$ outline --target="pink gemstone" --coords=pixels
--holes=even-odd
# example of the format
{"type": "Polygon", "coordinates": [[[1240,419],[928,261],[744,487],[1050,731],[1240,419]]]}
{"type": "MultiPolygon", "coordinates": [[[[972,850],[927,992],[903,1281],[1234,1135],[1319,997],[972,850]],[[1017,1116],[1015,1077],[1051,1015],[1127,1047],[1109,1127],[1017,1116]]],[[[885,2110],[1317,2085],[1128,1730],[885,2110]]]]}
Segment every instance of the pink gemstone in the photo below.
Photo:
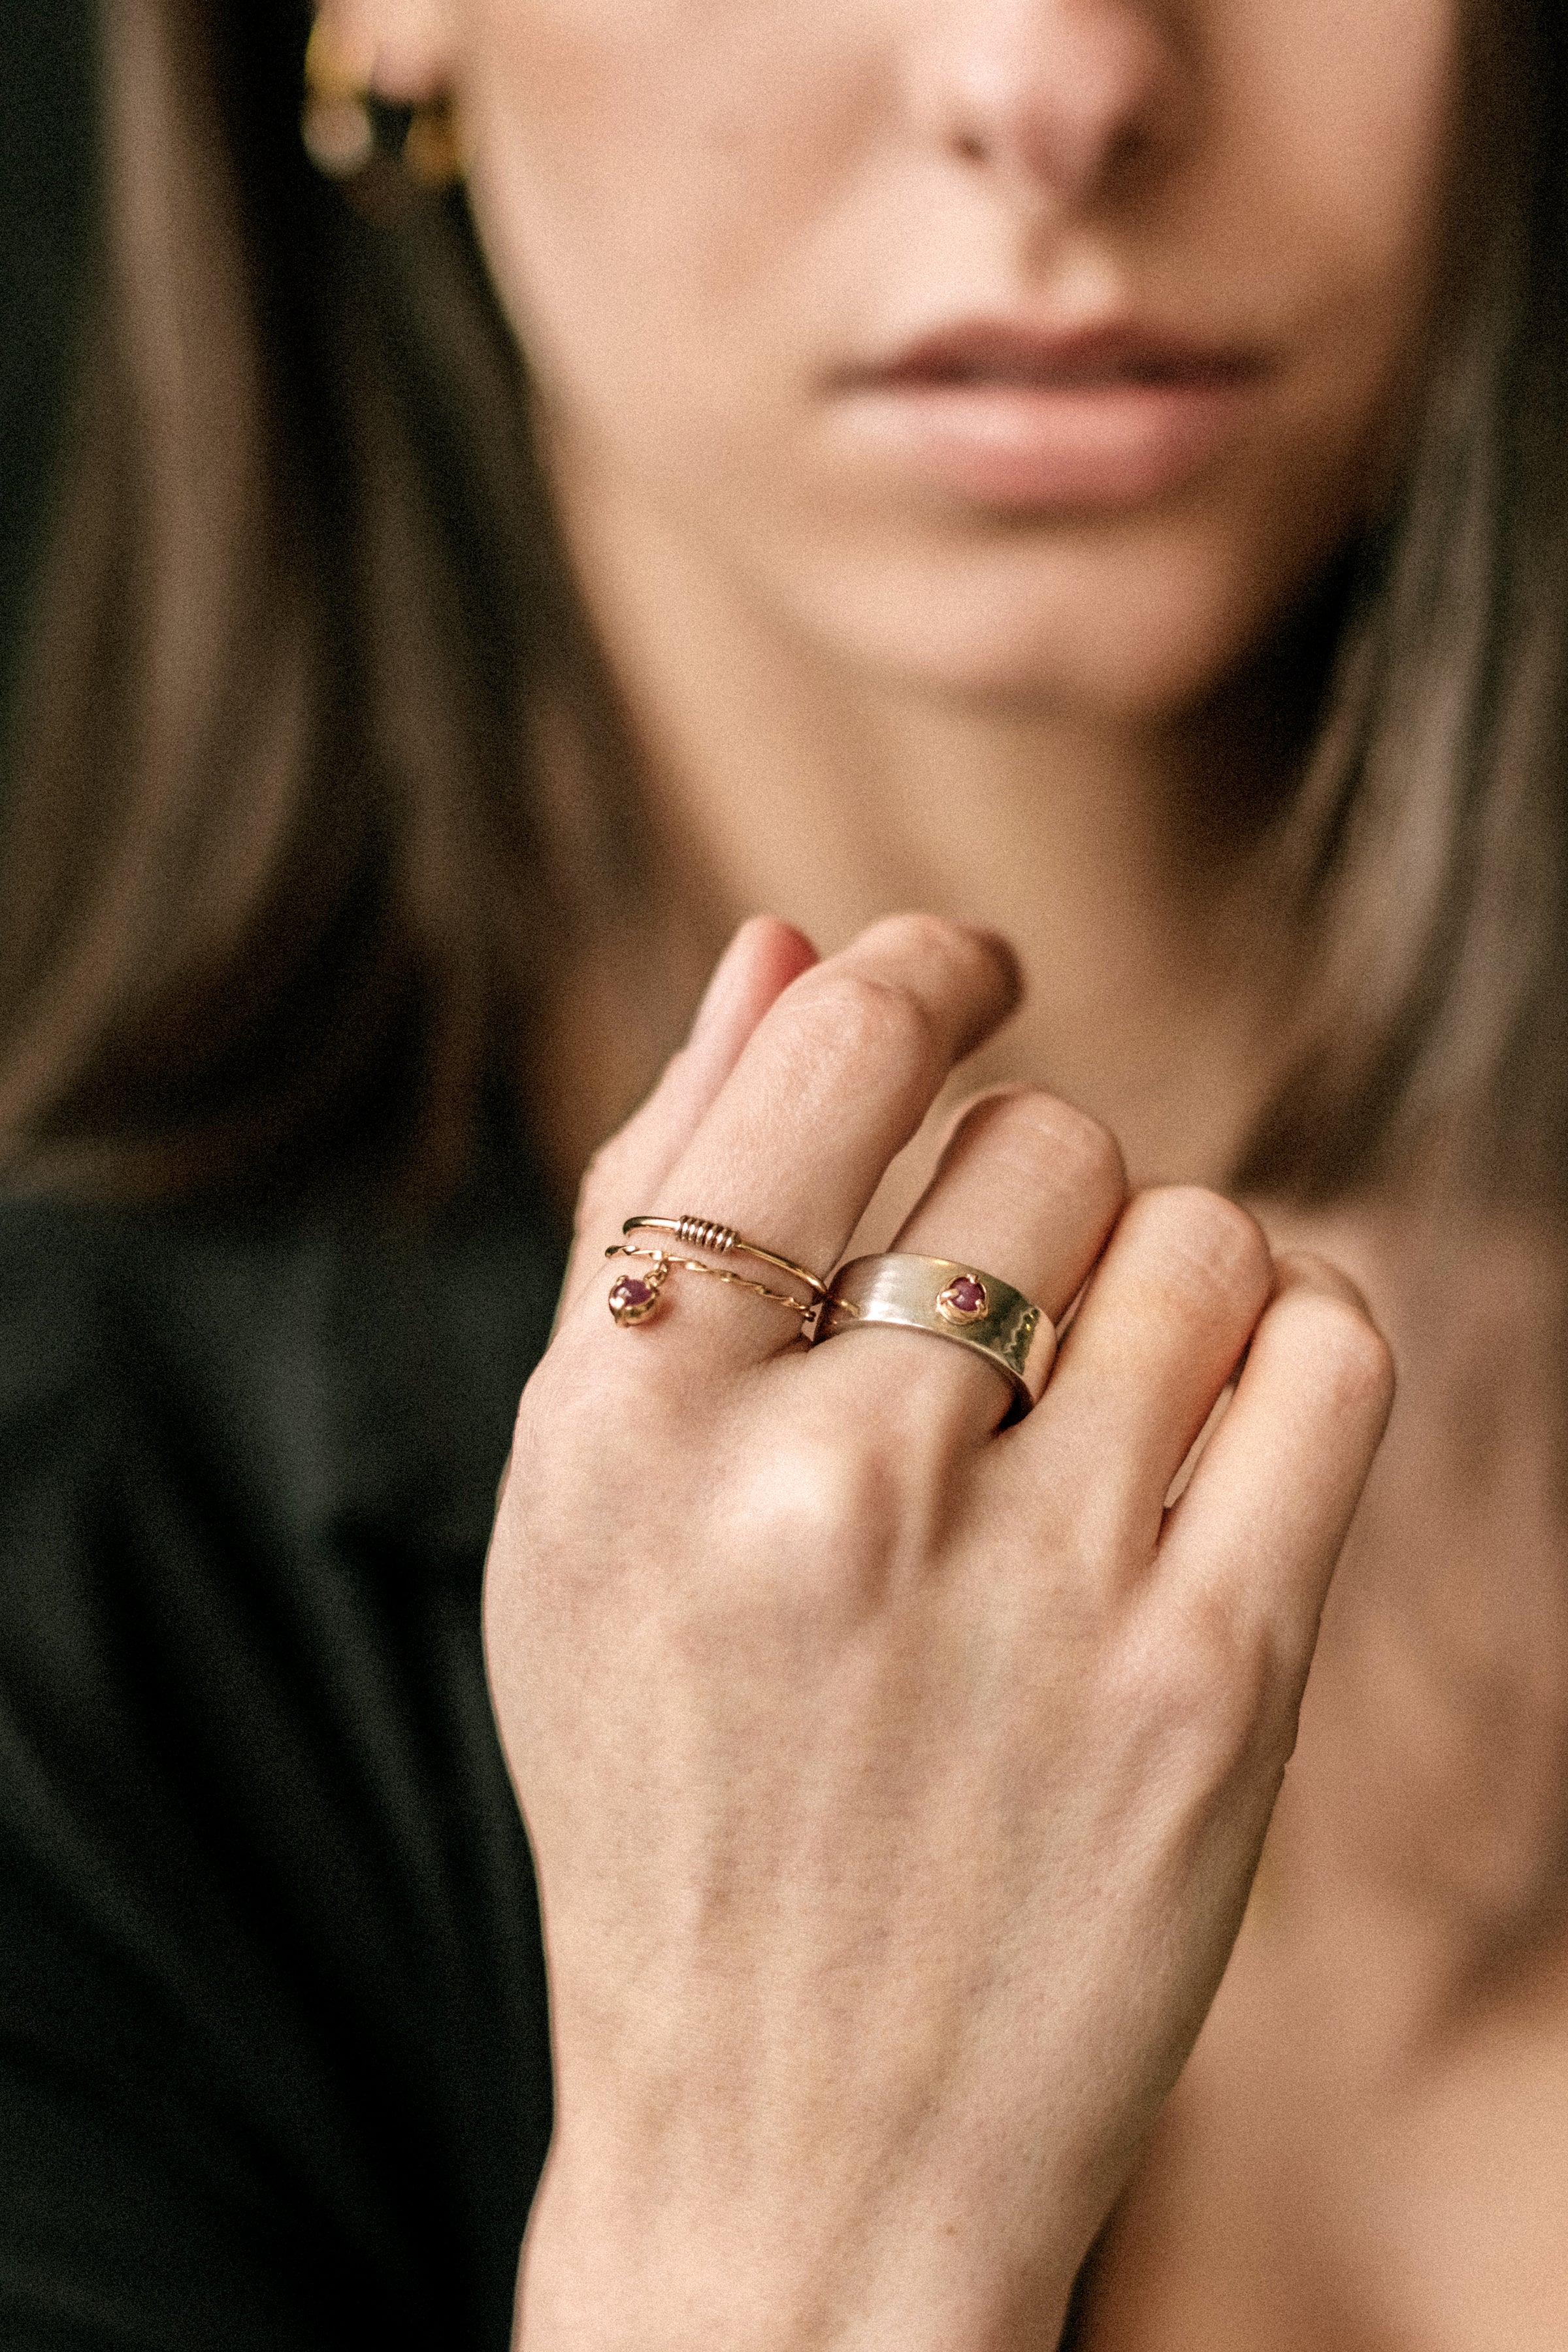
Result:
{"type": "Polygon", "coordinates": [[[989,1302],[984,1282],[972,1276],[958,1276],[944,1287],[938,1303],[944,1311],[956,1319],[976,1320],[985,1313],[989,1302]]]}
{"type": "Polygon", "coordinates": [[[607,1302],[614,1319],[622,1326],[635,1325],[648,1319],[658,1307],[660,1286],[638,1276],[627,1275],[618,1278],[610,1290],[607,1302]]]}

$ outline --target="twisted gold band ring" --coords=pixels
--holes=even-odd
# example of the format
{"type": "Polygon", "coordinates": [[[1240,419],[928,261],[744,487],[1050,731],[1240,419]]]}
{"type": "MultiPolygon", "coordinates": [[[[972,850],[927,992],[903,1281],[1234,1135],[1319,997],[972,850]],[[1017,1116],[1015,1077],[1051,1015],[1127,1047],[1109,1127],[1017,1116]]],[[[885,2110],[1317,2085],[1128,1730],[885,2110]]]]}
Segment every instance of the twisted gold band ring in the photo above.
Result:
{"type": "Polygon", "coordinates": [[[641,1260],[648,1265],[647,1274],[622,1273],[612,1285],[607,1302],[613,1319],[620,1328],[635,1328],[651,1320],[658,1312],[669,1275],[677,1271],[697,1274],[737,1286],[766,1301],[786,1307],[800,1318],[803,1328],[816,1314],[819,1303],[816,1298],[805,1302],[725,1267],[716,1266],[698,1259],[679,1256],[660,1248],[643,1249],[620,1244],[607,1247],[605,1257],[641,1260]]]}

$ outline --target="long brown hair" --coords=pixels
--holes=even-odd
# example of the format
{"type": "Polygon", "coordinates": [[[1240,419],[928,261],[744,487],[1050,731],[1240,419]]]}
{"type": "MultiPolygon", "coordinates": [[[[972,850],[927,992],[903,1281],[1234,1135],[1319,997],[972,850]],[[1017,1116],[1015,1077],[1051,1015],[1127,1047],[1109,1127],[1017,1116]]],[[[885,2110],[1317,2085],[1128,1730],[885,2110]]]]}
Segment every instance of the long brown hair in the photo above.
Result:
{"type": "MultiPolygon", "coordinates": [[[[548,1007],[582,877],[603,874],[633,804],[616,713],[566,580],[529,438],[522,367],[497,315],[459,195],[367,219],[310,170],[297,136],[305,7],[264,0],[103,0],[104,184],[100,271],[75,445],[14,733],[12,814],[0,867],[0,1138],[16,1173],[158,1197],[355,1171],[417,1195],[448,1188],[468,1162],[487,1102],[548,1007]]],[[[1472,1172],[1562,1198],[1568,1162],[1568,1066],[1558,1011],[1568,985],[1568,180],[1566,40],[1557,0],[1476,0],[1454,281],[1422,424],[1394,510],[1350,560],[1331,680],[1279,837],[1280,871],[1321,939],[1289,1075],[1238,1178],[1277,1192],[1322,1195],[1382,1172],[1436,1126],[1460,1139],[1472,1172]]]]}
{"type": "Polygon", "coordinates": [[[64,1181],[145,1195],[273,1182],[347,1169],[424,1193],[446,1190],[469,1156],[501,1038],[523,1035],[572,917],[561,883],[583,859],[562,855],[536,771],[545,680],[558,696],[590,660],[562,573],[529,443],[519,361],[492,305],[458,197],[364,216],[310,169],[297,131],[307,11],[194,0],[106,0],[102,11],[103,226],[74,448],[16,720],[13,813],[0,867],[0,1126],[15,1164],[64,1181]]]}

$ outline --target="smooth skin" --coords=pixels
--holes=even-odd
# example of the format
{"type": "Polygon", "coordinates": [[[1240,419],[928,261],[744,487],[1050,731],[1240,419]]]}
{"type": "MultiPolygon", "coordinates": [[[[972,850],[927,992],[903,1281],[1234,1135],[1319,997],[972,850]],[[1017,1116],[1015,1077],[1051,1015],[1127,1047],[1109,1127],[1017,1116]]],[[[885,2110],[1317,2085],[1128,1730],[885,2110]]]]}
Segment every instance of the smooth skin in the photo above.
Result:
{"type": "Polygon", "coordinates": [[[658,1322],[627,1335],[605,1314],[602,1251],[627,1200],[704,1202],[808,1264],[832,1265],[952,1065],[1011,1009],[1016,973],[994,940],[924,918],[893,918],[821,966],[780,926],[749,927],[724,962],[690,1046],[588,1184],[570,1307],[524,1401],[487,1581],[487,1634],[497,1713],[538,1859],[552,1994],[558,2121],[522,2270],[519,2328],[526,2347],[835,2346],[974,2352],[1056,2342],[1075,2274],[1202,2020],[1230,1950],[1288,1754],[1323,1597],[1392,1399],[1391,1359],[1349,1283],[1316,1260],[1276,1262],[1247,1213],[1195,1188],[1127,1195],[1118,1148],[1094,1121],[1035,1091],[985,1099],[963,1121],[897,1245],[974,1258],[1061,1315],[1089,1283],[1042,1405],[1002,1436],[1005,1385],[967,1355],[907,1334],[858,1333],[803,1352],[779,1310],[685,1279],[658,1322]],[[1245,1352],[1234,1401],[1173,1509],[1164,1497],[1245,1352]]]}
{"type": "MultiPolygon", "coordinates": [[[[1253,1202],[1272,1247],[1215,1192],[1285,1064],[1313,940],[1271,866],[1268,818],[1293,772],[1310,601],[1393,478],[1427,358],[1458,71],[1458,0],[328,0],[389,96],[454,87],[473,142],[472,204],[500,295],[529,354],[540,441],[579,583],[641,758],[649,869],[674,976],[753,908],[776,908],[826,953],[819,972],[792,930],[751,930],[653,1106],[595,1169],[578,1282],[624,1214],[660,1207],[728,1216],[795,1255],[837,1251],[897,1136],[936,1105],[868,1211],[861,1239],[883,1244],[924,1185],[962,1087],[1007,1086],[961,1130],[923,1235],[1026,1286],[1083,1255],[1113,1135],[1132,1191],[1042,1412],[994,1438],[983,1369],[919,1339],[862,1334],[782,1359],[775,1311],[689,1279],[658,1325],[620,1334],[584,1289],[527,1402],[491,1573],[491,1659],[503,1728],[540,1853],[561,2039],[563,2126],[524,2267],[528,2345],[868,2342],[1049,2343],[1068,2274],[1204,2008],[1289,1743],[1305,1641],[1375,1415],[1367,1328],[1328,1274],[1279,1265],[1288,1242],[1351,1265],[1400,1354],[1402,1398],[1331,1600],[1295,1758],[1233,1964],[1097,2254],[1083,2336],[1096,2352],[1546,2352],[1568,2333],[1560,2222],[1541,2203],[1568,2152],[1535,2084],[1568,2082],[1561,1925],[1568,1836],[1568,1614],[1555,1469],[1558,1243],[1461,1215],[1421,1181],[1323,1214],[1253,1202]],[[1068,509],[961,498],[892,447],[850,385],[858,364],[931,325],[997,311],[1061,330],[1122,314],[1247,354],[1258,370],[1244,431],[1170,493],[1068,509]],[[899,960],[885,1034],[851,1064],[795,1010],[851,955],[899,960]],[[1163,1539],[1148,1519],[1172,1448],[1257,1326],[1237,1399],[1163,1539]],[[1006,934],[1026,985],[1000,1028],[949,993],[973,929],[1006,934]],[[1268,1370],[1319,1317],[1368,1352],[1352,1393],[1314,1345],[1297,1381],[1268,1370]],[[1271,1440],[1298,1450],[1256,1480],[1239,1454],[1266,1373],[1271,1440]],[[1193,1390],[1137,1378],[1166,1311],[1193,1390]],[[1099,1426],[1079,1377],[1095,1331],[1107,1353],[1099,1426]],[[894,942],[868,926],[909,906],[942,919],[894,942]],[[1208,1496],[1213,1554],[1186,1550],[1208,1496]]],[[[593,1085],[651,995],[585,995],[534,1107],[563,1183],[619,1115],[593,1085]]]]}
{"type": "MultiPolygon", "coordinates": [[[[528,354],[541,441],[584,595],[644,761],[645,821],[679,988],[697,940],[711,961],[746,912],[772,908],[833,950],[884,912],[918,906],[1005,932],[1029,981],[1023,1009],[979,1077],[1031,1077],[1093,1109],[1120,1137],[1135,1177],[1222,1177],[1278,1066],[1308,940],[1259,854],[1257,823],[1295,749],[1273,637],[1385,488],[1424,363],[1453,99],[1459,0],[329,0],[333,21],[389,95],[455,88],[472,152],[469,194],[498,290],[528,354]],[[1100,511],[1003,511],[959,498],[889,452],[843,377],[916,332],[973,315],[1020,317],[1059,330],[1124,316],[1256,358],[1258,394],[1237,441],[1174,494],[1100,511]]],[[[591,1085],[645,1013],[637,990],[605,1015],[597,976],[538,1108],[566,1177],[625,1111],[591,1085]]]]}
{"type": "Polygon", "coordinates": [[[1209,685],[1340,545],[1394,452],[1429,290],[1434,194],[1442,174],[1456,21],[1452,0],[353,0],[390,83],[456,85],[473,152],[469,188],[498,289],[528,352],[556,479],[618,627],[651,635],[678,582],[682,622],[698,590],[767,633],[887,683],[1015,693],[1082,710],[1161,713],[1209,685]],[[1123,310],[1259,357],[1268,388],[1243,443],[1178,497],[1107,515],[1042,513],[1004,529],[899,462],[842,375],[944,320],[1016,310],[1067,326],[1123,310]]]}

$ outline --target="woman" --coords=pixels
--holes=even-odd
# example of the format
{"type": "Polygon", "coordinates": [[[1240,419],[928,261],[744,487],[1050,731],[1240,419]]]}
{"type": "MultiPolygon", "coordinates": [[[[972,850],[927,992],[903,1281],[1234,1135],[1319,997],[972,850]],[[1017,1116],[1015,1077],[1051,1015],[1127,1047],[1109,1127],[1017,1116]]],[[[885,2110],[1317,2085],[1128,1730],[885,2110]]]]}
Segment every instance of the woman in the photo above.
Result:
{"type": "Polygon", "coordinates": [[[755,907],[662,1082],[592,1170],[556,1338],[525,1392],[490,1549],[486,1636],[498,1723],[540,1871],[557,2106],[515,2306],[524,2345],[1225,2345],[1556,2344],[1564,2326],[1556,2139],[1564,1685],[1556,1434],[1563,1061],[1554,1044],[1562,884],[1563,34],[1544,5],[796,0],[333,0],[316,46],[311,145],[360,169],[342,212],[282,144],[297,46],[254,15],[122,0],[106,15],[108,273],[77,478],[35,652],[6,883],[16,1398],[6,1413],[12,2188],[4,2289],[20,2343],[497,2341],[549,2120],[542,1960],[521,1839],[478,1702],[476,1507],[504,1394],[542,1341],[552,1219],[723,929],[755,907]],[[529,372],[521,397],[449,201],[386,213],[400,168],[369,151],[413,112],[404,179],[456,123],[479,247],[529,372]],[[1404,1394],[1335,1589],[1289,1782],[1275,1806],[1327,1586],[1389,1409],[1389,1357],[1355,1290],[1401,1359],[1404,1394]],[[827,1283],[858,1250],[910,1328],[863,1330],[873,1276],[827,1283]],[[938,1147],[957,1064],[983,1097],[938,1147]]]}

